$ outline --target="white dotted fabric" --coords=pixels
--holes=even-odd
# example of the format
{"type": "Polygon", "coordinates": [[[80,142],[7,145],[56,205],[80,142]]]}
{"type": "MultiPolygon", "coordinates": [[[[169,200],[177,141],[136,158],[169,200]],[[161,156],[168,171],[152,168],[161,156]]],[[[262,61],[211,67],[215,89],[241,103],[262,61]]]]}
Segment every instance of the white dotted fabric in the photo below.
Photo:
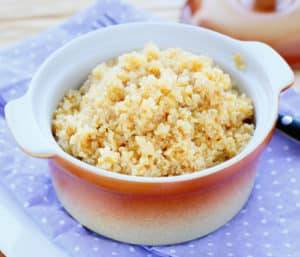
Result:
{"type": "MultiPolygon", "coordinates": [[[[156,257],[160,256],[167,257],[205,256],[226,257],[300,257],[300,146],[277,131],[270,145],[264,153],[259,166],[259,171],[253,192],[248,203],[236,217],[217,231],[205,237],[184,244],[160,247],[136,246],[120,243],[97,235],[83,227],[66,213],[57,199],[49,176],[47,163],[43,160],[31,158],[21,152],[8,131],[5,121],[0,116],[0,186],[5,187],[53,243],[61,247],[71,256],[82,257],[117,256],[128,257],[139,256],[156,257]]],[[[133,20],[138,20],[144,17],[135,10],[115,0],[113,1],[100,1],[90,9],[76,16],[66,23],[57,28],[48,31],[35,38],[11,48],[0,51],[0,115],[3,114],[3,103],[23,94],[32,75],[38,67],[51,52],[71,39],[96,27],[111,25],[109,21],[102,14],[107,11],[118,23],[133,20]]],[[[297,115],[300,108],[300,96],[291,90],[286,93],[282,102],[285,112],[297,115]]]]}

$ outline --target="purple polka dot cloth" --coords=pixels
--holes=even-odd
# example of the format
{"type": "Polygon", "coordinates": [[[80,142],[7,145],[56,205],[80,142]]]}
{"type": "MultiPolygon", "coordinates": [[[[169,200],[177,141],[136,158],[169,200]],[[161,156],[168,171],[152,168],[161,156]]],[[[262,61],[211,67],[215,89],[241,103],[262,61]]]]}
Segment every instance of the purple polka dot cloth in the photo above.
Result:
{"type": "MultiPolygon", "coordinates": [[[[28,215],[40,228],[43,233],[55,244],[64,249],[69,256],[80,257],[106,257],[111,256],[134,257],[186,257],[190,256],[205,257],[300,257],[300,145],[284,135],[276,131],[270,144],[262,156],[254,189],[248,202],[237,216],[220,229],[205,237],[183,244],[157,247],[128,245],[105,238],[94,233],[83,227],[66,212],[58,201],[51,182],[46,161],[29,157],[20,151],[8,130],[4,118],[3,109],[5,102],[18,97],[24,93],[32,76],[41,63],[56,49],[75,37],[95,29],[119,23],[152,19],[150,15],[141,12],[128,5],[116,0],[110,1],[98,1],[91,7],[83,11],[58,27],[49,30],[25,42],[0,51],[0,186],[6,188],[28,215]]],[[[281,111],[286,114],[292,114],[300,118],[300,94],[291,89],[281,96],[281,111]]]]}

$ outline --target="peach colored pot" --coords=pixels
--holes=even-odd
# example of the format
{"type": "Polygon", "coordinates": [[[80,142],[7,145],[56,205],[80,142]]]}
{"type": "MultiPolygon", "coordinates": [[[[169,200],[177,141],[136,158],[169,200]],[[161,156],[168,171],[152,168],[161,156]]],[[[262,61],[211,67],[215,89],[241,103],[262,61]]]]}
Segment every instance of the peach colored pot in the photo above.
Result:
{"type": "Polygon", "coordinates": [[[300,67],[300,0],[287,0],[283,1],[269,0],[187,0],[183,12],[183,20],[186,22],[208,28],[231,36],[243,40],[258,40],[269,44],[285,58],[292,66],[296,68],[300,67]]]}
{"type": "Polygon", "coordinates": [[[274,50],[262,43],[238,41],[211,31],[186,25],[162,23],[136,23],[115,26],[90,33],[71,42],[55,53],[44,63],[32,81],[29,90],[25,96],[9,103],[5,109],[7,122],[21,148],[33,156],[49,159],[53,181],[58,196],[66,210],[83,225],[100,234],[121,241],[140,244],[157,245],[179,243],[205,235],[217,229],[233,217],[242,207],[247,200],[253,186],[258,158],[261,152],[270,140],[278,112],[278,98],[280,91],[288,87],[293,82],[294,76],[288,65],[274,50]],[[202,171],[180,176],[156,178],[129,176],[110,172],[97,168],[77,160],[60,149],[51,132],[51,114],[67,89],[79,86],[93,66],[102,61],[125,52],[139,48],[149,41],[155,42],[162,48],[176,46],[197,53],[202,53],[210,56],[236,80],[241,90],[246,92],[253,100],[255,106],[256,128],[253,137],[241,153],[226,162],[202,171]],[[231,57],[238,52],[244,58],[247,68],[243,71],[237,70],[231,57]]]}

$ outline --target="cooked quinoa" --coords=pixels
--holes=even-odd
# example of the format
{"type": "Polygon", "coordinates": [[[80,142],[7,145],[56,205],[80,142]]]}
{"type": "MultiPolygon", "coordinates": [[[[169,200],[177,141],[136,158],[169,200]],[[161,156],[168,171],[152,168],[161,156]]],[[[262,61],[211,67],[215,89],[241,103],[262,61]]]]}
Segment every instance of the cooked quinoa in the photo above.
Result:
{"type": "Polygon", "coordinates": [[[215,65],[209,57],[197,55],[175,48],[160,50],[155,44],[147,44],[142,51],[136,51],[124,54],[114,60],[99,64],[93,69],[85,83],[78,89],[68,91],[54,112],[52,121],[53,133],[57,141],[64,151],[85,162],[109,171],[138,176],[171,176],[195,172],[228,160],[240,152],[250,139],[254,130],[253,118],[254,112],[251,99],[237,91],[233,86],[230,76],[215,65]]]}

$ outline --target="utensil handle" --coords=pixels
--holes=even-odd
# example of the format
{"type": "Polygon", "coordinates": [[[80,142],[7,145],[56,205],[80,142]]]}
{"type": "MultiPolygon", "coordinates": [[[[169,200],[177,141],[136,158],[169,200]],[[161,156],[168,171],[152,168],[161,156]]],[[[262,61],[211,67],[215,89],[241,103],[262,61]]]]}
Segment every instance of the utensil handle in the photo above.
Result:
{"type": "Polygon", "coordinates": [[[292,115],[287,115],[279,114],[278,117],[277,124],[277,128],[286,134],[295,139],[299,141],[300,141],[300,121],[299,119],[295,119],[292,115]]]}

